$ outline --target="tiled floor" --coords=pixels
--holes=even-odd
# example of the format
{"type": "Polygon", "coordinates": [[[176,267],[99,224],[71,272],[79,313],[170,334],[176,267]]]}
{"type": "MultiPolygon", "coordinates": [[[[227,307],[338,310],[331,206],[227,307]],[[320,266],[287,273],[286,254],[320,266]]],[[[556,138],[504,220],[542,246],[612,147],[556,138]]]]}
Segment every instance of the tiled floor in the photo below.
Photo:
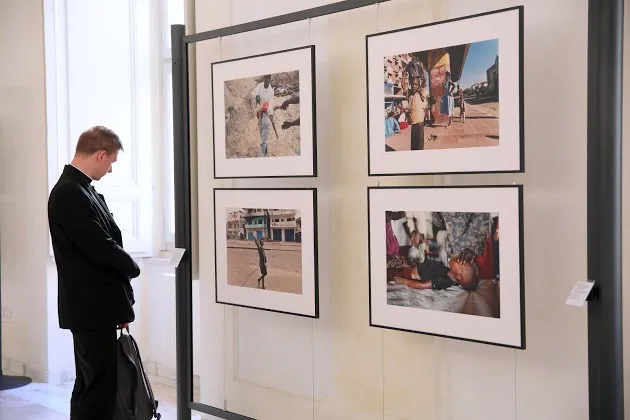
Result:
{"type": "MultiPolygon", "coordinates": [[[[73,384],[71,383],[56,386],[42,383],[34,383],[21,388],[0,392],[0,419],[5,420],[69,420],[69,402],[73,384]]],[[[159,402],[159,411],[162,415],[162,420],[176,420],[176,397],[175,388],[152,382],[152,387],[156,398],[159,402]]]]}

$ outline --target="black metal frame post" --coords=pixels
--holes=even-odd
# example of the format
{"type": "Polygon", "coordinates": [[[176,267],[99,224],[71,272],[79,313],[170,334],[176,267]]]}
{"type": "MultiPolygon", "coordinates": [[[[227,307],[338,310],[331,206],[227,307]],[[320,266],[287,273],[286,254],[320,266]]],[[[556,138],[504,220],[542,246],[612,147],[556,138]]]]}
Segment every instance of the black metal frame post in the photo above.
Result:
{"type": "Polygon", "coordinates": [[[589,0],[588,13],[588,76],[587,153],[587,209],[588,279],[595,281],[597,298],[588,302],[589,406],[589,419],[594,420],[624,420],[622,301],[622,125],[623,37],[624,0],[589,0]]]}
{"type": "Polygon", "coordinates": [[[172,25],[171,30],[173,105],[174,168],[175,247],[186,249],[185,253],[179,265],[176,269],[176,283],[175,287],[176,303],[176,351],[177,357],[176,364],[177,386],[177,420],[191,420],[191,413],[188,405],[192,398],[192,264],[191,251],[192,247],[190,153],[189,125],[188,112],[188,89],[187,46],[183,41],[185,30],[185,25],[172,25]]]}

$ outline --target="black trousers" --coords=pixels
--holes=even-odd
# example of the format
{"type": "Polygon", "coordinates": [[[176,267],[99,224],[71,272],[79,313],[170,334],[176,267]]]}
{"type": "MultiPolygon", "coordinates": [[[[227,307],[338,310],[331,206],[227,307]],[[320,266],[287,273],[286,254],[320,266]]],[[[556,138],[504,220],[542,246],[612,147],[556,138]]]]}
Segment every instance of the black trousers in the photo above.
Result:
{"type": "Polygon", "coordinates": [[[74,348],[76,371],[76,378],[71,400],[71,420],[112,420],[117,396],[117,332],[115,327],[106,329],[82,331],[73,331],[74,348]]]}
{"type": "Polygon", "coordinates": [[[424,150],[424,124],[412,124],[411,127],[411,141],[410,150],[424,150]]]}

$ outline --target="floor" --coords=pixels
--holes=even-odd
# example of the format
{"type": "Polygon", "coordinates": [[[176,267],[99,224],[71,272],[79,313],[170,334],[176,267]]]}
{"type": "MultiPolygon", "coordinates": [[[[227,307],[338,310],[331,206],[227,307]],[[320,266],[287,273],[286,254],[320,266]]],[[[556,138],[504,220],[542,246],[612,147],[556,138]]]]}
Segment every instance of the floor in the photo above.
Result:
{"type": "MultiPolygon", "coordinates": [[[[69,420],[69,402],[73,383],[62,385],[54,385],[39,383],[34,383],[21,388],[0,392],[0,420],[69,420]]],[[[176,397],[175,388],[152,382],[152,387],[156,398],[159,402],[159,410],[163,420],[176,420],[176,397]]],[[[200,418],[193,415],[193,419],[200,418]]]]}

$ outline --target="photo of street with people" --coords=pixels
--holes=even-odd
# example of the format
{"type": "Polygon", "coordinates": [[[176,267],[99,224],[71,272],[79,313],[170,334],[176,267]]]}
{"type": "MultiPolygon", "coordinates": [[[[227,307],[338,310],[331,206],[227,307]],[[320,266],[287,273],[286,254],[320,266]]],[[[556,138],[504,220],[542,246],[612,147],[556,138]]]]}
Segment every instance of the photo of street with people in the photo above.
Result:
{"type": "Polygon", "coordinates": [[[499,215],[490,213],[403,211],[386,211],[386,270],[387,304],[392,305],[452,312],[463,314],[500,318],[499,227],[499,215]]]}
{"type": "Polygon", "coordinates": [[[226,159],[291,156],[299,156],[301,148],[300,139],[300,107],[299,70],[226,81],[224,82],[226,150],[226,159]]]}
{"type": "Polygon", "coordinates": [[[385,144],[386,151],[399,151],[499,146],[499,73],[498,38],[484,41],[447,47],[431,50],[384,57],[384,98],[385,144]]]}
{"type": "Polygon", "coordinates": [[[287,293],[302,294],[302,265],[301,220],[300,211],[292,209],[272,209],[228,208],[227,213],[226,231],[227,237],[227,281],[229,285],[247,287],[287,293]]]}

